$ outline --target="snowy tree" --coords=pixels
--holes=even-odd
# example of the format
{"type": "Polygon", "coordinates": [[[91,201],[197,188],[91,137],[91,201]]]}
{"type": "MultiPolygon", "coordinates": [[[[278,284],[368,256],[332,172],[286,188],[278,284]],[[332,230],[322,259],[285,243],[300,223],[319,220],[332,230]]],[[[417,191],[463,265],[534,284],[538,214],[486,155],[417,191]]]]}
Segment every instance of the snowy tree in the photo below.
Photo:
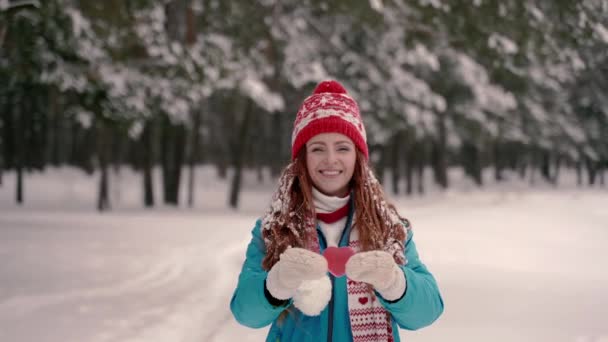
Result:
{"type": "Polygon", "coordinates": [[[23,172],[51,165],[74,165],[90,173],[99,171],[99,209],[110,208],[110,166],[117,176],[121,165],[130,165],[141,172],[145,206],[155,205],[152,169],[158,165],[162,173],[162,202],[179,206],[183,170],[187,167],[188,203],[194,205],[195,166],[203,162],[216,165],[221,177],[231,170],[229,205],[237,208],[243,169],[256,167],[260,181],[266,166],[276,175],[289,157],[291,125],[297,107],[319,80],[337,78],[359,103],[367,129],[372,161],[381,177],[389,169],[395,194],[405,178],[406,192],[423,191],[425,166],[432,168],[435,181],[443,188],[449,187],[448,167],[461,166],[476,184],[483,185],[483,169],[493,167],[496,181],[511,176],[510,169],[533,181],[536,173],[557,185],[560,167],[573,166],[579,171],[579,182],[602,183],[608,157],[608,100],[605,95],[608,34],[608,6],[604,0],[532,3],[518,0],[494,1],[393,0],[347,1],[249,1],[189,0],[84,2],[72,0],[0,1],[0,76],[4,82],[0,83],[0,176],[4,168],[17,171],[17,201],[23,201],[23,172]]]}

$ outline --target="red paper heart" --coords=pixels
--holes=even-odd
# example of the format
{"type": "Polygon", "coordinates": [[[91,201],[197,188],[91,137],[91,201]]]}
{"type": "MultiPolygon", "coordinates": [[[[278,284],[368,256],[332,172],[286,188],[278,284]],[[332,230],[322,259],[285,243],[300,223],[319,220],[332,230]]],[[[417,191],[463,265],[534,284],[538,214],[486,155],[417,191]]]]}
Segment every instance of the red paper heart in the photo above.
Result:
{"type": "Polygon", "coordinates": [[[360,304],[364,305],[368,302],[368,298],[366,297],[360,297],[359,299],[358,297],[358,302],[359,300],[360,304]]]}
{"type": "Polygon", "coordinates": [[[355,254],[355,250],[350,247],[329,247],[325,249],[323,254],[326,259],[328,263],[328,268],[330,273],[337,277],[342,277],[345,273],[345,266],[350,257],[355,254]]]}

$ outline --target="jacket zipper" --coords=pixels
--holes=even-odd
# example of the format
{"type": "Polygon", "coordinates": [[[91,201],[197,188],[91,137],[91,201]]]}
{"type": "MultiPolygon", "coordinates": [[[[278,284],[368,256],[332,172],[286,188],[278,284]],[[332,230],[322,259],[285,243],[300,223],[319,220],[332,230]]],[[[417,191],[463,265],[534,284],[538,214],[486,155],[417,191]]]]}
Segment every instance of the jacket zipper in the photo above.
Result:
{"type": "MultiPolygon", "coordinates": [[[[331,287],[332,291],[330,300],[328,306],[328,327],[327,340],[328,342],[332,342],[333,334],[333,317],[334,297],[333,293],[334,289],[335,279],[333,275],[329,274],[330,279],[331,283],[331,287]]],[[[319,235],[321,238],[322,245],[324,249],[327,248],[327,243],[322,231],[319,230],[319,235]]]]}
{"type": "MultiPolygon", "coordinates": [[[[333,326],[334,304],[334,296],[333,292],[335,287],[335,277],[330,273],[330,277],[332,292],[328,309],[328,337],[327,341],[332,342],[333,336],[333,326]]],[[[338,246],[340,246],[342,241],[343,240],[347,230],[352,223],[353,207],[353,203],[351,198],[349,214],[346,224],[343,230],[342,234],[338,243],[338,246]]],[[[319,229],[320,234],[324,248],[327,248],[327,242],[321,230],[319,229]]]]}
{"type": "Polygon", "coordinates": [[[332,286],[332,296],[329,303],[329,311],[328,318],[329,316],[328,327],[328,342],[332,342],[333,336],[333,324],[334,304],[334,300],[333,291],[335,283],[335,278],[334,276],[330,274],[330,278],[332,286]]]}

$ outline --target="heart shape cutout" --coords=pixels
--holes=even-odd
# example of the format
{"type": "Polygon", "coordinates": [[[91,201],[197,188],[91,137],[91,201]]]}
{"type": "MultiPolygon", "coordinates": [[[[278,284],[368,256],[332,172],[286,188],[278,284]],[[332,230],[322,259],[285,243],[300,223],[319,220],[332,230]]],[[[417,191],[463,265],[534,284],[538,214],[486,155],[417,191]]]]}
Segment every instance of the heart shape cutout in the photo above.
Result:
{"type": "Polygon", "coordinates": [[[348,247],[329,247],[324,250],[323,255],[328,263],[328,269],[330,273],[336,277],[342,277],[345,273],[345,266],[350,257],[355,254],[354,248],[348,247]]]}

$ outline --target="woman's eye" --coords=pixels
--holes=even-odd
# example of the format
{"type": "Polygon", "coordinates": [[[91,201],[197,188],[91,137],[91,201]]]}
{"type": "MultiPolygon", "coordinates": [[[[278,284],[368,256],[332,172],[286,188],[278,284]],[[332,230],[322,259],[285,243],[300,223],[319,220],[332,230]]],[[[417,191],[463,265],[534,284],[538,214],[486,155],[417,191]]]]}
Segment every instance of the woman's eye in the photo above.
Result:
{"type": "Polygon", "coordinates": [[[320,148],[314,148],[310,151],[313,152],[319,152],[323,150],[320,148]]]}
{"type": "Polygon", "coordinates": [[[342,152],[346,152],[351,150],[350,149],[349,147],[340,147],[339,146],[338,151],[342,152]]]}

